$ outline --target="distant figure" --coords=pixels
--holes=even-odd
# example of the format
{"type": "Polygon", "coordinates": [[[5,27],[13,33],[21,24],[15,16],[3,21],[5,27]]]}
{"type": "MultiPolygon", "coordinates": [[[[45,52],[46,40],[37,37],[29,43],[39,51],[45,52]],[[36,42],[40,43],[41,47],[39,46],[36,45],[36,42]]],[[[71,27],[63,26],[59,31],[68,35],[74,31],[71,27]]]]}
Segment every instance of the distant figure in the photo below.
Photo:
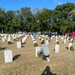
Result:
{"type": "Polygon", "coordinates": [[[66,39],[67,39],[69,35],[68,34],[67,32],[65,35],[66,39]]]}
{"type": "Polygon", "coordinates": [[[75,39],[75,32],[73,32],[72,34],[74,41],[75,39]]]}
{"type": "Polygon", "coordinates": [[[40,51],[41,53],[42,51],[43,55],[42,59],[45,60],[50,61],[49,57],[50,55],[50,51],[47,45],[44,44],[44,42],[41,42],[41,46],[42,44],[40,51]]]}
{"type": "Polygon", "coordinates": [[[51,40],[51,35],[52,35],[50,31],[48,34],[49,39],[49,43],[51,40]]]}
{"type": "Polygon", "coordinates": [[[20,41],[22,45],[22,40],[23,39],[19,38],[19,43],[20,41]]]}
{"type": "Polygon", "coordinates": [[[36,38],[36,34],[37,35],[35,31],[33,34],[34,38],[36,38]]]}

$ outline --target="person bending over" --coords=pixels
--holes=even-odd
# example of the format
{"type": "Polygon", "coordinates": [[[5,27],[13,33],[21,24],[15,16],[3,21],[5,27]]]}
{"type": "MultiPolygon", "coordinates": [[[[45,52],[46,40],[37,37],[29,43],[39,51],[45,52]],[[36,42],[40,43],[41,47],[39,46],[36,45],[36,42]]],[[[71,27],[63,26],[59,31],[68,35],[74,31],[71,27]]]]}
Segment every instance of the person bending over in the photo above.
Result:
{"type": "Polygon", "coordinates": [[[43,55],[42,59],[45,60],[50,61],[49,57],[50,55],[50,51],[47,45],[45,44],[43,43],[45,42],[41,42],[41,46],[40,51],[41,53],[42,51],[43,55]]]}

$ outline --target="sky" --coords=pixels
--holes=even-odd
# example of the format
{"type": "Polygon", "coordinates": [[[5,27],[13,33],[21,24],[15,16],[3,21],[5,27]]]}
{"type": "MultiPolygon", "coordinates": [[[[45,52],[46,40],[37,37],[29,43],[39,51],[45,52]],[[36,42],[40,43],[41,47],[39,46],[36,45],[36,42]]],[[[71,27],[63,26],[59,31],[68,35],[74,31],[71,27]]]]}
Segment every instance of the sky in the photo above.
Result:
{"type": "Polygon", "coordinates": [[[19,10],[23,7],[30,7],[32,9],[38,8],[41,9],[45,8],[53,10],[53,8],[54,10],[56,6],[60,4],[64,4],[68,2],[74,3],[75,5],[75,0],[0,0],[0,6],[1,8],[7,10],[5,11],[11,10],[15,10],[13,11],[18,10],[19,10]]]}

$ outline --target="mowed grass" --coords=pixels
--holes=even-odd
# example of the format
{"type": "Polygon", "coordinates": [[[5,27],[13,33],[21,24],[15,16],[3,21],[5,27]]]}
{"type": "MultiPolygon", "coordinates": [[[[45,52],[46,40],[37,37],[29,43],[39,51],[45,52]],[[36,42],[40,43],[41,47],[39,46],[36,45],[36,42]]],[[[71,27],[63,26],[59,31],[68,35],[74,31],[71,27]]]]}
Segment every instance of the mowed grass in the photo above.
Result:
{"type": "MultiPolygon", "coordinates": [[[[42,60],[42,58],[39,58],[35,57],[35,48],[32,41],[30,34],[27,39],[25,44],[22,45],[22,48],[18,49],[17,50],[16,42],[18,41],[11,41],[15,44],[8,45],[7,41],[5,42],[1,42],[1,39],[0,42],[0,46],[4,49],[0,50],[0,75],[75,75],[75,51],[74,49],[74,51],[71,51],[65,48],[68,46],[69,41],[68,40],[66,44],[63,44],[63,43],[59,37],[59,41],[60,49],[59,53],[55,53],[54,51],[55,43],[55,38],[51,40],[51,43],[50,41],[48,46],[50,50],[51,55],[50,56],[50,62],[42,60]],[[13,62],[9,63],[5,63],[4,60],[4,51],[7,50],[9,50],[7,49],[12,50],[13,56],[13,62]]],[[[41,46],[40,43],[40,39],[39,41],[37,36],[36,40],[39,46],[41,46]]],[[[74,47],[75,45],[75,41],[74,40],[73,45],[74,47]]],[[[75,50],[75,48],[75,47],[74,48],[75,50]]]]}

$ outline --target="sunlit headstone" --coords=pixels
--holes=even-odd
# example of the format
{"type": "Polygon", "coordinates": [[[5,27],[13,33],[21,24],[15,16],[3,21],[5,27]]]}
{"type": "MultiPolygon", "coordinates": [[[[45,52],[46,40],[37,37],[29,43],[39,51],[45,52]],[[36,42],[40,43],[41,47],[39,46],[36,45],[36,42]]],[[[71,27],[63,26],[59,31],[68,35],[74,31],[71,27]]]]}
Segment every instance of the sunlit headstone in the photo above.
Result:
{"type": "Polygon", "coordinates": [[[66,39],[64,39],[64,44],[66,44],[66,39]]]}
{"type": "Polygon", "coordinates": [[[46,45],[48,45],[48,40],[46,40],[46,45]]]}
{"type": "Polygon", "coordinates": [[[72,43],[69,43],[69,46],[68,47],[70,51],[70,47],[72,46],[72,43]]]}
{"type": "Polygon", "coordinates": [[[58,53],[59,51],[59,44],[56,44],[55,47],[55,53],[58,53]]]}
{"type": "Polygon", "coordinates": [[[6,50],[5,49],[4,54],[5,63],[12,62],[13,61],[12,56],[12,50],[6,50]]]}
{"type": "Polygon", "coordinates": [[[35,47],[35,56],[38,57],[38,52],[40,51],[41,47],[35,47]]]}
{"type": "Polygon", "coordinates": [[[17,48],[21,48],[21,42],[17,42],[17,48]]]}

